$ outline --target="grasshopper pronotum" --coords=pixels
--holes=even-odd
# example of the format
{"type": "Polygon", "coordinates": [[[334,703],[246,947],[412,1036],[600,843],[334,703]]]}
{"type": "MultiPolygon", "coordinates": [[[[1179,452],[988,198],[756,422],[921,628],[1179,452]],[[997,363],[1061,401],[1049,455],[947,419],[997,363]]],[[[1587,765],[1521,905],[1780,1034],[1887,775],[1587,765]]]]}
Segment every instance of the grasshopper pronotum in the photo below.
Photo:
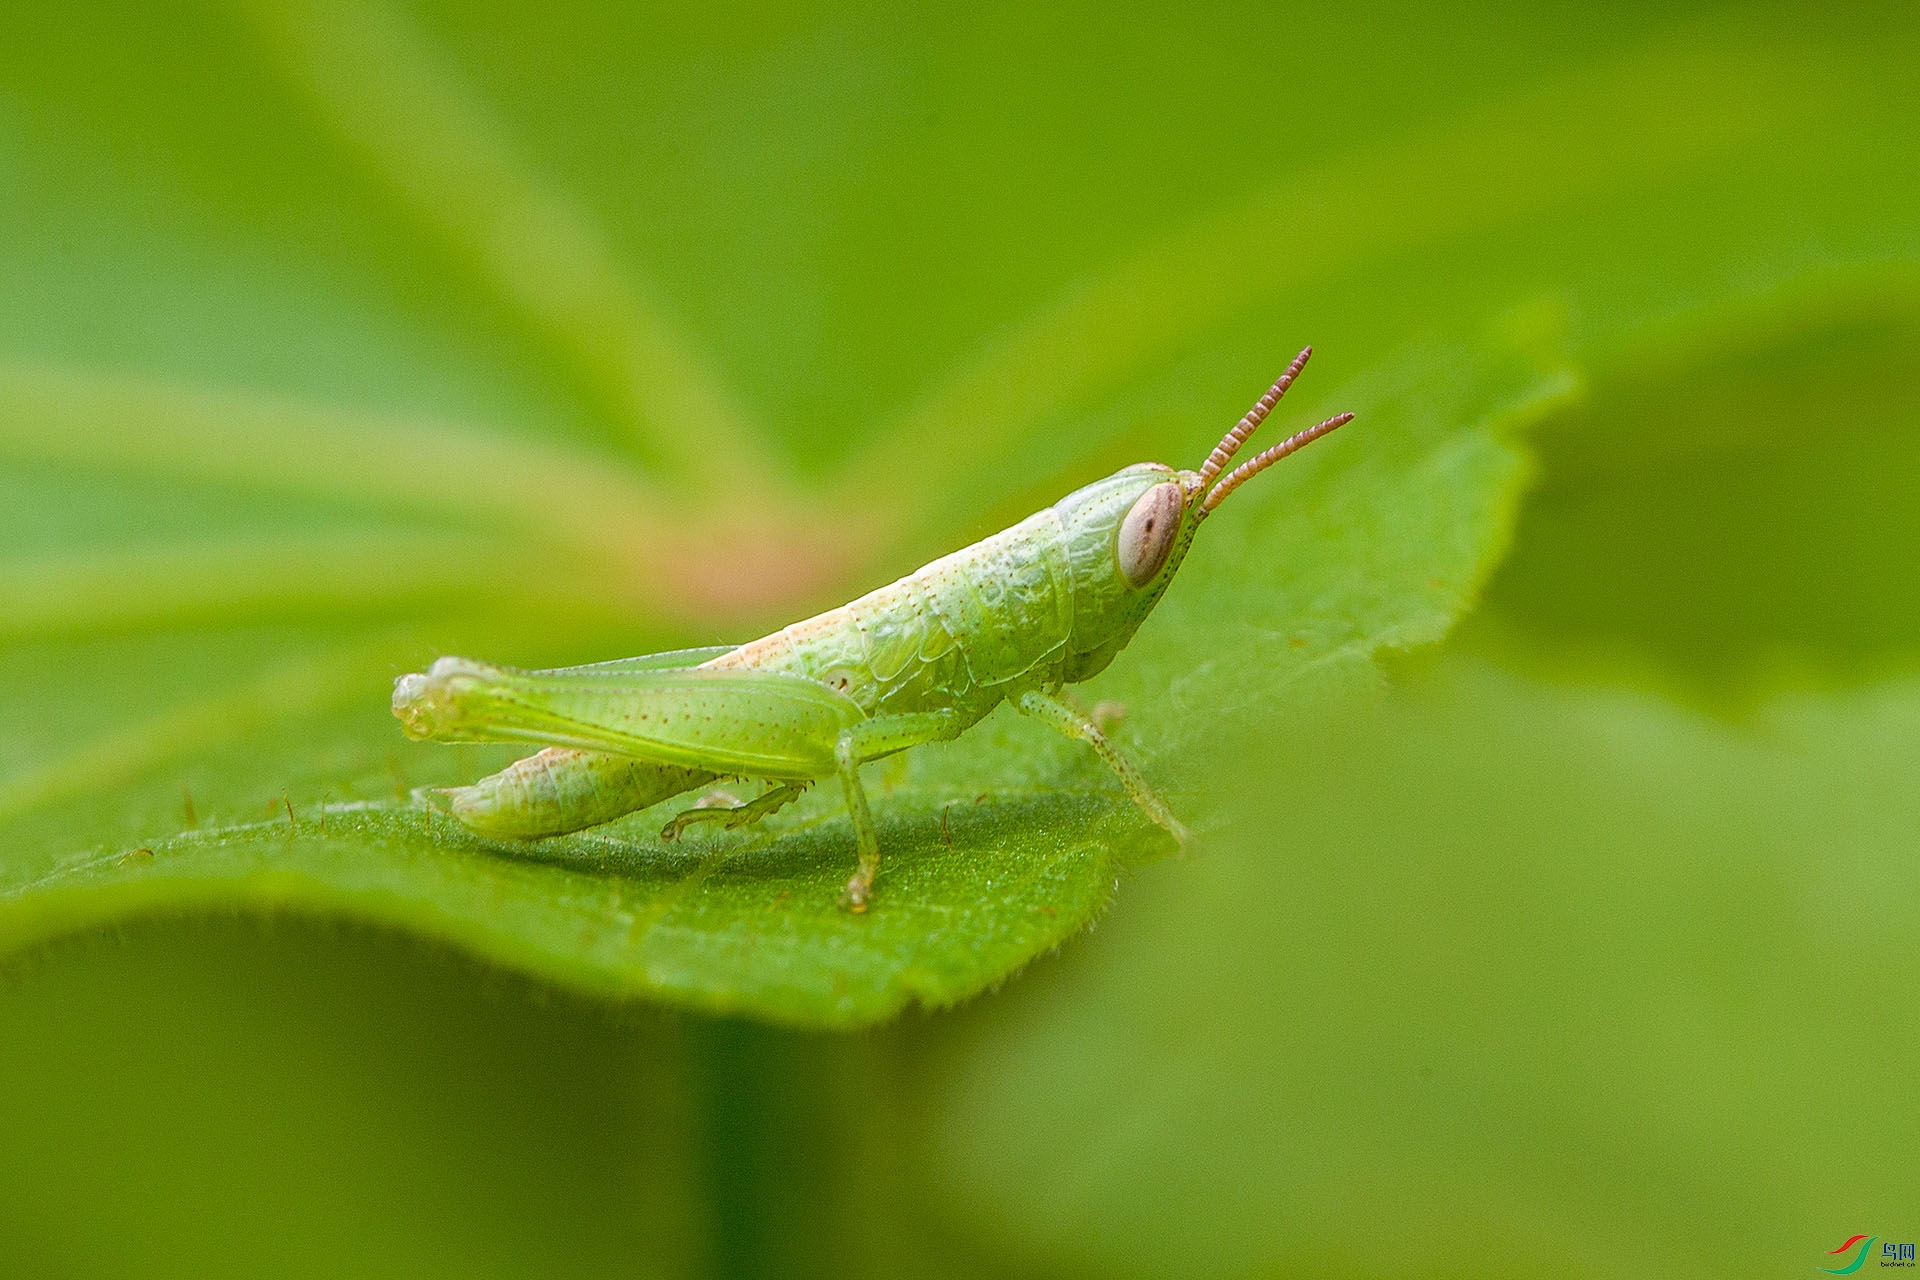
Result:
{"type": "Polygon", "coordinates": [[[838,776],[853,823],[859,861],[842,900],[856,913],[867,908],[880,862],[879,842],[859,773],[860,765],[917,745],[959,736],[1003,701],[1093,748],[1149,817],[1184,842],[1186,830],[1092,721],[1058,696],[1062,686],[1087,680],[1109,665],[1160,600],[1204,519],[1245,480],[1353,417],[1343,413],[1312,426],[1221,474],[1309,360],[1309,346],[1220,442],[1197,472],[1141,462],[1078,490],[1023,521],[851,602],[744,645],[678,651],[572,668],[529,672],[450,657],[396,681],[392,707],[410,736],[440,742],[508,741],[541,744],[545,749],[473,784],[440,792],[457,820],[485,836],[532,839],[587,828],[729,776],[763,781],[768,790],[746,803],[689,809],[668,822],[661,835],[670,840],[698,821],[737,827],[764,818],[795,798],[814,780],[838,776]]]}

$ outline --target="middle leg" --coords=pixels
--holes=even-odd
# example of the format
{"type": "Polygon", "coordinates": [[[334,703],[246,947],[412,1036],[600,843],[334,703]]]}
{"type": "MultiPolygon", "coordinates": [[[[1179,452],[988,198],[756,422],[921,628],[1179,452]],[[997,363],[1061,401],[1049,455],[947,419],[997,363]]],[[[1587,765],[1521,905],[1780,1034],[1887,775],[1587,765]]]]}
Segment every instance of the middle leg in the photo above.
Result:
{"type": "Polygon", "coordinates": [[[810,784],[806,782],[769,783],[768,790],[754,799],[741,804],[697,807],[683,811],[667,822],[661,832],[661,839],[669,841],[675,840],[690,826],[700,823],[720,823],[725,830],[732,830],[759,821],[800,797],[810,784]]]}
{"type": "Polygon", "coordinates": [[[856,836],[859,863],[843,894],[842,904],[855,914],[866,912],[880,864],[878,837],[858,771],[861,763],[911,747],[954,737],[960,730],[960,719],[951,711],[900,714],[864,721],[840,733],[836,743],[836,762],[856,836]]]}

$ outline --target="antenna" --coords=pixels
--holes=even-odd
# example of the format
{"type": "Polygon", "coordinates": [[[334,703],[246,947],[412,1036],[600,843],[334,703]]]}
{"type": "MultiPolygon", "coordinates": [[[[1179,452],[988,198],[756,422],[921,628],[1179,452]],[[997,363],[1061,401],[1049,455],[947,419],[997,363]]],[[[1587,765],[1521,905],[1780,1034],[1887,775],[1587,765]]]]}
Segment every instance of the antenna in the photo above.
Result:
{"type": "Polygon", "coordinates": [[[1255,456],[1222,479],[1206,496],[1202,503],[1202,513],[1212,512],[1231,492],[1253,476],[1266,469],[1281,459],[1352,420],[1355,415],[1349,412],[1337,415],[1304,430],[1255,456]]]}
{"type": "Polygon", "coordinates": [[[1254,432],[1285,393],[1312,355],[1312,346],[1306,346],[1294,359],[1272,386],[1210,453],[1200,472],[1204,484],[1210,484],[1227,465],[1241,446],[1254,432]]]}

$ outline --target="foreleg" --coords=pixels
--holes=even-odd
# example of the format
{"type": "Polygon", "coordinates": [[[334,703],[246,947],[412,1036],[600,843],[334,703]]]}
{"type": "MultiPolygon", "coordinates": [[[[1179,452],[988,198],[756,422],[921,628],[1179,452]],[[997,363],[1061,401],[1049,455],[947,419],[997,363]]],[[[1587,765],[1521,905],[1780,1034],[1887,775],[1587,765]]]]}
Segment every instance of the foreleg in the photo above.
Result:
{"type": "Polygon", "coordinates": [[[1089,745],[1118,777],[1138,806],[1156,823],[1165,829],[1183,845],[1190,843],[1192,836],[1150,788],[1141,772],[1114,747],[1091,718],[1076,711],[1058,699],[1036,690],[1029,690],[1017,699],[1016,708],[1064,734],[1089,745]]]}

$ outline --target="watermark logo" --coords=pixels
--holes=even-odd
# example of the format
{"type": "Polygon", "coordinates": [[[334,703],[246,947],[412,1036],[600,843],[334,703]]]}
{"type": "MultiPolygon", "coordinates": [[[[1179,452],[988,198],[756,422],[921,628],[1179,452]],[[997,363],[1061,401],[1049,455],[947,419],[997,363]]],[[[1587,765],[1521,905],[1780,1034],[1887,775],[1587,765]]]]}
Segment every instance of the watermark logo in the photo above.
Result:
{"type": "Polygon", "coordinates": [[[1851,1261],[1842,1266],[1833,1268],[1823,1267],[1819,1269],[1824,1272],[1835,1275],[1847,1275],[1859,1271],[1864,1264],[1868,1253],[1878,1238],[1856,1234],[1836,1249],[1829,1251],[1830,1256],[1845,1254],[1858,1248],[1858,1253],[1851,1261]]]}
{"type": "Polygon", "coordinates": [[[1915,1267],[1916,1251],[1914,1242],[1881,1241],[1877,1236],[1855,1235],[1834,1250],[1829,1251],[1829,1256],[1852,1255],[1851,1260],[1838,1267],[1822,1267],[1818,1269],[1831,1275],[1850,1275],[1860,1271],[1871,1256],[1883,1267],[1915,1267]],[[1880,1247],[1876,1253],[1875,1248],[1877,1242],[1880,1247]]]}

